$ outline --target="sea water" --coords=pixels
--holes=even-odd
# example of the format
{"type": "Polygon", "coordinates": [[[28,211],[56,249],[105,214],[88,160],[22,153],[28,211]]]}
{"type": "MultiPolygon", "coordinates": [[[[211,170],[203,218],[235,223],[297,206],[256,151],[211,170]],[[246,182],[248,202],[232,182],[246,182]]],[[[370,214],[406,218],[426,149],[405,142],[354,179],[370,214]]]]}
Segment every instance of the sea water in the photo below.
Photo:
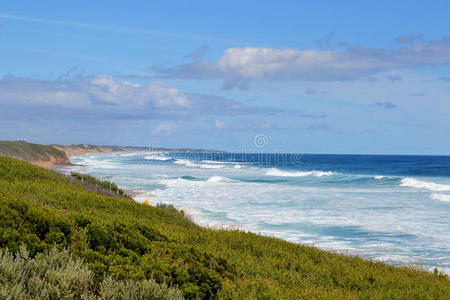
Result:
{"type": "Polygon", "coordinates": [[[246,230],[320,248],[359,256],[396,265],[414,265],[428,269],[436,267],[442,272],[450,273],[450,156],[411,156],[267,154],[261,153],[245,154],[223,153],[137,152],[133,153],[91,154],[71,158],[72,162],[79,165],[70,169],[113,181],[125,189],[143,191],[134,199],[142,203],[146,198],[152,205],[162,201],[184,210],[200,225],[246,230]]]}

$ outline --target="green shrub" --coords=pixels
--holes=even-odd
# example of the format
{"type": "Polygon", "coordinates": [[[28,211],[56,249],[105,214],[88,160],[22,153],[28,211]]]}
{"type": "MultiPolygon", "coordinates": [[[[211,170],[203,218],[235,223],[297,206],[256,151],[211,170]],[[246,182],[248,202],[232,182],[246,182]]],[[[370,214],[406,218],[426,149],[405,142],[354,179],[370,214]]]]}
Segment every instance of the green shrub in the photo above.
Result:
{"type": "Polygon", "coordinates": [[[71,172],[71,177],[83,183],[88,190],[94,190],[101,193],[101,192],[108,191],[112,193],[112,195],[111,194],[107,194],[104,196],[108,196],[116,195],[128,198],[130,198],[125,192],[124,190],[119,188],[115,183],[108,181],[103,181],[96,178],[90,175],[82,174],[75,172],[71,172]]]}
{"type": "Polygon", "coordinates": [[[94,282],[93,272],[80,260],[73,260],[68,250],[60,250],[53,248],[47,253],[41,253],[32,259],[25,247],[21,246],[18,253],[14,255],[7,250],[4,252],[0,249],[0,299],[7,299],[125,299],[183,299],[182,292],[175,288],[169,287],[165,284],[159,284],[154,280],[135,281],[131,280],[122,281],[114,279],[109,275],[99,286],[94,282]]]}
{"type": "Polygon", "coordinates": [[[175,208],[172,204],[168,204],[160,202],[158,202],[156,206],[157,207],[165,210],[176,216],[184,218],[189,221],[192,221],[191,217],[184,212],[183,210],[179,210],[175,208]]]}
{"type": "Polygon", "coordinates": [[[177,289],[168,287],[166,284],[159,284],[154,280],[149,280],[135,281],[131,280],[123,281],[118,281],[108,276],[101,284],[100,289],[100,294],[102,299],[118,300],[137,299],[165,299],[169,300],[184,299],[181,291],[177,289]]]}
{"type": "Polygon", "coordinates": [[[92,298],[92,282],[93,278],[92,273],[80,260],[73,260],[70,256],[68,250],[58,251],[55,247],[48,254],[40,253],[34,258],[30,258],[28,251],[22,246],[19,251],[15,256],[7,250],[4,252],[0,249],[0,298],[5,299],[67,299],[69,298],[88,299],[92,298]]]}

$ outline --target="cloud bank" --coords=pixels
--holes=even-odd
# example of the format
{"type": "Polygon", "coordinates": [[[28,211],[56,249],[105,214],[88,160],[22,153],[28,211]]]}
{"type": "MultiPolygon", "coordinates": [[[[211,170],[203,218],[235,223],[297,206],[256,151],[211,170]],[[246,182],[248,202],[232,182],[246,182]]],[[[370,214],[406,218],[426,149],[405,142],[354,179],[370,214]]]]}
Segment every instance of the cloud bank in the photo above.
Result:
{"type": "Polygon", "coordinates": [[[3,77],[0,81],[0,101],[5,104],[53,105],[67,107],[87,108],[96,105],[123,106],[130,109],[135,108],[158,109],[164,108],[177,109],[186,109],[190,105],[187,96],[171,86],[160,82],[152,82],[142,86],[137,84],[133,84],[128,82],[117,82],[113,77],[106,75],[99,75],[88,81],[52,80],[45,80],[33,79],[10,76],[3,77]]]}
{"type": "Polygon", "coordinates": [[[395,49],[376,49],[361,47],[352,47],[346,50],[312,50],[278,49],[249,47],[241,48],[230,48],[225,50],[223,56],[215,61],[198,61],[166,68],[152,68],[158,76],[174,78],[203,79],[224,79],[224,88],[248,88],[248,84],[253,81],[272,80],[338,81],[355,79],[381,72],[401,68],[406,68],[446,64],[450,63],[450,37],[439,40],[411,44],[395,49]]]}
{"type": "Polygon", "coordinates": [[[16,77],[8,75],[0,79],[0,104],[3,108],[7,108],[26,114],[33,114],[41,110],[57,112],[56,115],[66,114],[80,117],[92,114],[99,118],[106,118],[169,119],[191,118],[215,115],[237,115],[259,113],[263,113],[270,110],[262,108],[248,107],[226,98],[217,96],[191,93],[185,93],[170,85],[160,81],[149,82],[141,85],[125,81],[118,81],[110,75],[99,75],[87,80],[45,80],[16,77]]]}
{"type": "Polygon", "coordinates": [[[282,111],[280,109],[249,106],[224,97],[197,93],[186,93],[171,85],[160,81],[153,81],[140,84],[119,80],[109,75],[100,75],[91,77],[75,76],[61,76],[64,79],[48,80],[17,77],[8,75],[0,79],[0,135],[7,139],[29,139],[36,141],[38,136],[40,142],[57,143],[71,143],[75,142],[109,144],[119,144],[126,143],[140,145],[157,141],[161,143],[172,143],[180,146],[184,143],[190,143],[189,137],[202,141],[195,133],[200,132],[208,137],[212,133],[216,134],[216,128],[210,123],[213,119],[242,118],[246,120],[255,116],[274,114],[282,111]],[[176,135],[176,139],[169,138],[176,135]]]}

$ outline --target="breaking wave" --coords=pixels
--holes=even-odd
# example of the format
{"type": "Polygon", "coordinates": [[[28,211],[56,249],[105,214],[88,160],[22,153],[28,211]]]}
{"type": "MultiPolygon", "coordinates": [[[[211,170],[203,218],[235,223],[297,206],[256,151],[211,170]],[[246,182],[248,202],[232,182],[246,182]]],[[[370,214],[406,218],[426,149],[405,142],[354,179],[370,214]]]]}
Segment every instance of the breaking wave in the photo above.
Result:
{"type": "Polygon", "coordinates": [[[172,158],[161,155],[151,154],[152,155],[148,155],[144,156],[144,159],[147,160],[164,161],[168,161],[173,159],[172,158]]]}
{"type": "Polygon", "coordinates": [[[274,168],[267,170],[266,175],[269,176],[290,177],[303,177],[310,176],[319,177],[335,175],[336,173],[329,171],[293,171],[284,171],[274,168]]]}
{"type": "Polygon", "coordinates": [[[440,184],[432,182],[423,181],[412,178],[407,178],[402,179],[400,184],[401,186],[410,187],[421,189],[424,189],[432,191],[441,192],[446,192],[450,191],[450,185],[440,184]]]}

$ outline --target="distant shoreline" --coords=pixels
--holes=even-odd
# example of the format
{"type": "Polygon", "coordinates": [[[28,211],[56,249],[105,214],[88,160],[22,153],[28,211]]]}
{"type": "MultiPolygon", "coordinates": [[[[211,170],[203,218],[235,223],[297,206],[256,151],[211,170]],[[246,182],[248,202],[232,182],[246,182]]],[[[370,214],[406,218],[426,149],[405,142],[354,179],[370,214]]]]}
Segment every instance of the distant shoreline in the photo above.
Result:
{"type": "Polygon", "coordinates": [[[68,166],[72,165],[69,159],[70,156],[76,156],[94,153],[134,152],[137,151],[160,152],[193,152],[216,153],[224,153],[226,151],[201,149],[182,149],[160,148],[147,147],[129,146],[101,146],[85,144],[69,145],[59,145],[55,144],[49,145],[43,145],[30,143],[23,141],[0,141],[0,155],[8,156],[31,163],[38,166],[51,169],[63,166],[68,166]]]}

